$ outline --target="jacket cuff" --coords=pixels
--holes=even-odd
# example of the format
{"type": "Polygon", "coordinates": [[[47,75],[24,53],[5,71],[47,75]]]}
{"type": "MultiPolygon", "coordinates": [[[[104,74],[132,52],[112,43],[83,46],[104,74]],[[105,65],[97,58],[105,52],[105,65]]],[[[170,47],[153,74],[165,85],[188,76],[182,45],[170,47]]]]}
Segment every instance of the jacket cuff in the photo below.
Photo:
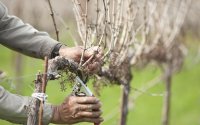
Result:
{"type": "Polygon", "coordinates": [[[51,58],[53,50],[54,50],[56,46],[62,46],[62,43],[59,42],[53,39],[48,36],[44,36],[46,37],[45,39],[43,35],[42,40],[43,38],[43,44],[41,46],[40,51],[39,49],[40,53],[39,54],[40,58],[44,59],[45,56],[48,56],[48,58],[51,58]]]}
{"type": "Polygon", "coordinates": [[[48,125],[51,121],[53,114],[53,106],[50,104],[46,104],[44,105],[43,114],[43,123],[44,125],[48,125]]]}
{"type": "Polygon", "coordinates": [[[57,56],[59,56],[59,49],[62,48],[60,47],[64,45],[60,43],[59,43],[57,44],[56,44],[51,53],[50,59],[55,58],[57,56]]]}

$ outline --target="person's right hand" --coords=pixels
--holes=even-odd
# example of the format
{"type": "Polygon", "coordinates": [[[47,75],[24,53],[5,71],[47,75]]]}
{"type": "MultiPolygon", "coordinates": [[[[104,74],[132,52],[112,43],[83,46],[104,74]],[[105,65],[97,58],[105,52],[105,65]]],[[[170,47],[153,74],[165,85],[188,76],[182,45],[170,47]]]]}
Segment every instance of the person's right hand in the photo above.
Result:
{"type": "MultiPolygon", "coordinates": [[[[95,47],[88,48],[85,52],[83,56],[83,64],[91,57],[94,55],[95,55],[92,59],[87,65],[88,72],[92,73],[96,73],[94,72],[98,71],[99,67],[101,66],[103,53],[102,49],[97,46],[93,46],[95,47]]],[[[84,47],[80,46],[76,47],[72,47],[62,46],[59,51],[59,55],[65,57],[65,58],[74,60],[75,62],[80,63],[81,58],[82,54],[83,50],[84,52],[84,47]]]]}
{"type": "Polygon", "coordinates": [[[82,97],[70,96],[65,99],[65,100],[61,105],[57,106],[54,107],[53,117],[52,118],[51,123],[60,124],[72,124],[80,122],[84,122],[99,123],[103,121],[104,120],[100,117],[102,113],[100,109],[101,108],[101,104],[99,100],[95,97],[82,97]]]}

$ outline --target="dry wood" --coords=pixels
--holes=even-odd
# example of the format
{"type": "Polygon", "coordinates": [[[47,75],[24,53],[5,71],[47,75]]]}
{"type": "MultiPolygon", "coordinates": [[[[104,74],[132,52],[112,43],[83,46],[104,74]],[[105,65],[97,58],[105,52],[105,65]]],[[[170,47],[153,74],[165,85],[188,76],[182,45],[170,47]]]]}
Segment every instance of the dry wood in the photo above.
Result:
{"type": "MultiPolygon", "coordinates": [[[[41,93],[45,93],[44,94],[46,93],[47,79],[48,65],[48,57],[45,57],[45,65],[43,66],[45,66],[44,70],[45,68],[42,81],[42,88],[41,93]]],[[[39,120],[39,125],[42,125],[43,113],[43,108],[45,101],[46,100],[40,100],[40,105],[39,114],[39,118],[38,122],[39,120]]]]}
{"type": "Polygon", "coordinates": [[[59,31],[57,27],[55,16],[51,2],[51,0],[48,0],[48,4],[51,12],[51,14],[50,14],[52,18],[54,27],[56,34],[57,41],[59,41],[59,31]]]}
{"type": "Polygon", "coordinates": [[[85,38],[83,48],[84,46],[82,53],[79,65],[79,67],[81,67],[84,61],[84,55],[87,48],[88,36],[88,22],[87,24],[88,20],[87,22],[88,10],[88,0],[84,1],[86,2],[85,11],[84,17],[85,27],[85,38]]]}
{"type": "MultiPolygon", "coordinates": [[[[110,0],[103,0],[100,7],[98,3],[97,10],[105,10],[102,12],[97,11],[97,18],[103,18],[104,23],[100,22],[97,23],[94,33],[102,33],[102,35],[96,34],[97,38],[95,39],[99,40],[97,45],[104,48],[104,55],[102,59],[104,60],[104,64],[108,64],[108,67],[103,65],[99,75],[111,81],[114,81],[119,84],[130,83],[130,81],[127,82],[126,76],[129,76],[130,74],[126,67],[129,67],[136,64],[145,62],[146,65],[152,60],[156,60],[159,64],[172,62],[170,61],[177,59],[177,56],[170,56],[168,55],[173,55],[177,52],[170,50],[165,44],[176,47],[175,37],[179,31],[186,14],[188,7],[189,0],[183,1],[179,9],[179,13],[172,13],[179,17],[177,21],[168,18],[171,10],[177,11],[175,10],[179,5],[171,6],[170,7],[172,0],[168,0],[165,2],[152,1],[144,0],[140,2],[128,0],[127,1],[117,0],[118,1],[110,0]],[[174,27],[167,28],[171,23],[174,27]],[[107,48],[103,47],[101,43],[105,43],[106,47],[107,48]],[[136,19],[139,24],[135,26],[136,19]],[[138,22],[138,18],[141,18],[140,22],[138,22]],[[169,38],[169,32],[171,33],[169,38]],[[131,61],[126,61],[131,59],[131,61]],[[101,40],[98,36],[100,36],[101,40]]],[[[121,124],[126,124],[127,104],[127,97],[122,96],[123,103],[122,107],[121,124]]],[[[80,31],[86,31],[85,27],[79,27],[82,25],[77,22],[80,31]]],[[[80,18],[81,12],[76,11],[75,15],[80,18]]],[[[124,95],[128,96],[127,91],[127,89],[123,89],[124,95]]],[[[177,63],[176,67],[180,67],[181,63],[177,63]]],[[[89,38],[87,42],[92,42],[89,38]]],[[[180,56],[178,60],[181,60],[182,56],[180,56]]],[[[90,62],[88,61],[84,66],[90,62]]],[[[92,34],[88,34],[89,37],[92,34]]],[[[93,58],[92,56],[90,60],[93,58]]]]}
{"type": "MultiPolygon", "coordinates": [[[[31,105],[29,107],[29,112],[28,116],[27,125],[41,125],[43,124],[42,120],[43,116],[43,106],[45,101],[44,98],[40,99],[35,97],[32,100],[31,105]]],[[[37,73],[37,77],[35,81],[35,89],[34,93],[44,93],[46,92],[47,78],[48,61],[48,59],[49,58],[45,57],[45,70],[44,74],[37,73]]]]}
{"type": "MultiPolygon", "coordinates": [[[[58,69],[61,68],[62,70],[71,69],[70,71],[75,72],[79,70],[80,65],[83,69],[88,67],[87,66],[96,55],[92,55],[88,60],[84,60],[83,57],[84,53],[88,47],[98,46],[98,48],[103,48],[104,54],[102,58],[103,62],[99,71],[96,76],[99,77],[104,78],[116,84],[120,84],[124,86],[122,99],[121,116],[120,124],[125,125],[128,112],[128,96],[130,89],[130,83],[132,75],[130,70],[132,66],[138,66],[138,64],[144,66],[152,61],[156,61],[160,65],[172,65],[171,75],[180,68],[183,60],[182,52],[180,48],[181,44],[176,38],[177,34],[178,34],[186,16],[191,0],[178,0],[156,1],[144,0],[140,1],[132,0],[104,0],[102,1],[96,0],[96,4],[94,4],[96,10],[95,15],[96,19],[93,25],[87,18],[90,8],[88,5],[89,1],[84,1],[84,5],[77,0],[72,0],[78,29],[79,35],[83,44],[83,48],[84,50],[82,54],[79,66],[72,61],[72,62],[62,57],[56,58],[51,66],[50,65],[49,72],[55,77],[58,73],[58,69]],[[176,16],[176,19],[172,18],[176,16]],[[179,7],[179,3],[181,3],[179,7]]],[[[171,76],[166,81],[166,84],[167,91],[170,92],[170,82],[171,76]]],[[[169,108],[170,93],[166,98],[168,106],[169,108]]]]}
{"type": "Polygon", "coordinates": [[[170,66],[166,68],[165,71],[165,81],[164,79],[166,88],[165,92],[164,101],[163,108],[162,121],[162,125],[169,125],[170,121],[170,111],[171,95],[171,87],[172,71],[170,66]]]}
{"type": "Polygon", "coordinates": [[[48,78],[46,78],[50,80],[57,79],[60,77],[59,70],[67,71],[68,73],[68,71],[72,72],[76,74],[78,74],[79,67],[78,63],[77,63],[70,59],[67,59],[61,56],[57,56],[56,58],[49,60],[48,65],[49,63],[48,70],[48,78]]]}
{"type": "Polygon", "coordinates": [[[122,99],[121,112],[120,121],[120,125],[126,125],[127,122],[128,110],[129,97],[130,91],[130,81],[128,84],[124,85],[123,84],[122,91],[122,99]]]}
{"type": "MultiPolygon", "coordinates": [[[[33,98],[30,107],[29,105],[29,110],[28,114],[29,112],[28,116],[27,125],[38,125],[39,114],[38,116],[40,105],[40,100],[36,98],[33,98]]],[[[34,93],[40,93],[42,89],[42,74],[39,73],[39,75],[38,73],[35,81],[35,89],[34,93]]]]}

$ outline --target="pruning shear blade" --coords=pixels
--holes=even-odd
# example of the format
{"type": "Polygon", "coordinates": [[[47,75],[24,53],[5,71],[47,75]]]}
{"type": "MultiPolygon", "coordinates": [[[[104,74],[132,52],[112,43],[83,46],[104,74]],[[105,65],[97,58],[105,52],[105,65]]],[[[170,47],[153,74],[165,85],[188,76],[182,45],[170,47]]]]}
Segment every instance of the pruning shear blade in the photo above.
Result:
{"type": "Polygon", "coordinates": [[[81,87],[83,89],[86,96],[93,96],[93,93],[91,91],[80,78],[81,77],[76,76],[76,78],[75,78],[77,83],[75,84],[73,88],[72,95],[76,95],[76,94],[80,93],[81,87]]]}

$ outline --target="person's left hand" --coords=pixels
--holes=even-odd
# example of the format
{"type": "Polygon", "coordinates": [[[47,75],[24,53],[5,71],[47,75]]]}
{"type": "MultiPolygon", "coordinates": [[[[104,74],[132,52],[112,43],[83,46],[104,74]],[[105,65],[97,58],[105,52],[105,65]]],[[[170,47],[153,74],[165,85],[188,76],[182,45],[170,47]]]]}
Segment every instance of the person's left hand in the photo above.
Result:
{"type": "MultiPolygon", "coordinates": [[[[83,58],[83,64],[91,57],[94,55],[95,55],[92,59],[88,64],[87,67],[89,71],[89,72],[93,72],[97,71],[100,66],[101,62],[101,59],[103,55],[101,48],[97,49],[99,48],[96,46],[94,47],[92,47],[86,50],[85,51],[83,58]]],[[[71,59],[78,63],[80,63],[81,58],[82,54],[82,53],[84,50],[85,49],[81,46],[76,47],[72,47],[62,46],[59,51],[59,55],[69,59],[71,59]]]]}
{"type": "Polygon", "coordinates": [[[100,109],[101,108],[101,104],[99,100],[95,97],[82,97],[70,96],[66,98],[62,104],[57,106],[53,106],[53,115],[51,121],[51,123],[60,124],[72,124],[81,122],[100,123],[103,121],[103,118],[101,117],[102,113],[100,109]]]}

